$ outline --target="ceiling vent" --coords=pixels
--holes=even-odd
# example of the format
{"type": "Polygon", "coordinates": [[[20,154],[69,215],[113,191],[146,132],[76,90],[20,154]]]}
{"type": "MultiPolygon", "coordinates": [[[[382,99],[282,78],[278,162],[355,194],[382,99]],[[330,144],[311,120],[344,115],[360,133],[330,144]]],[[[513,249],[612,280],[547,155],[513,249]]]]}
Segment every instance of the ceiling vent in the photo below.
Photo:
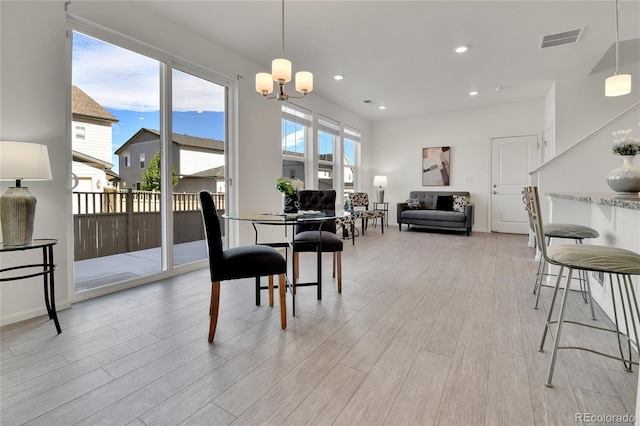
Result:
{"type": "Polygon", "coordinates": [[[581,28],[570,30],[558,33],[552,34],[541,36],[539,48],[545,48],[578,42],[580,39],[584,29],[584,27],[581,28]]]}

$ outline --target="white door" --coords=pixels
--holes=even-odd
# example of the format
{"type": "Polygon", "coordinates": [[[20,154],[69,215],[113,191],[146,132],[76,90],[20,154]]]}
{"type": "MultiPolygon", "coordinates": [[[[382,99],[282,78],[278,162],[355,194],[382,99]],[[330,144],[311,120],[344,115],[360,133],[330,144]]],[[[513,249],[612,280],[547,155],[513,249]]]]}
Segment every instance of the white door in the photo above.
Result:
{"type": "Polygon", "coordinates": [[[538,135],[527,135],[523,136],[492,138],[492,188],[491,202],[492,232],[527,234],[529,230],[528,218],[522,200],[523,187],[529,185],[529,176],[528,172],[536,166],[538,139],[538,135]]]}

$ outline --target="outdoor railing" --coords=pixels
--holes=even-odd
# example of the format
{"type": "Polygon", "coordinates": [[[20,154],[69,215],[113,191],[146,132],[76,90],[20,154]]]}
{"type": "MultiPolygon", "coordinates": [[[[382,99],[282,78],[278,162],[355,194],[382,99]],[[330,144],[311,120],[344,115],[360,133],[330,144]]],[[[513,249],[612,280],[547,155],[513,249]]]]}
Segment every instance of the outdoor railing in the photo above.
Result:
{"type": "MultiPolygon", "coordinates": [[[[74,192],[73,196],[75,261],[158,247],[161,243],[160,194],[155,192],[128,190],[127,191],[95,192],[74,192]]],[[[197,194],[191,193],[177,193],[172,195],[174,236],[174,244],[205,239],[197,194]]],[[[224,214],[224,193],[212,193],[219,215],[224,214]]]]}

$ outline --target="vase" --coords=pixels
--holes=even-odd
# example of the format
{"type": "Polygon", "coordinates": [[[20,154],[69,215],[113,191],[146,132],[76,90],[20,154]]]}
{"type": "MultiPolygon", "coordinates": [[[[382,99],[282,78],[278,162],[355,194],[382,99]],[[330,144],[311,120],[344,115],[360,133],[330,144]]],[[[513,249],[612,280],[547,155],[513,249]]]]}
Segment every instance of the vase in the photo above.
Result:
{"type": "Polygon", "coordinates": [[[297,213],[299,209],[299,198],[297,194],[289,195],[287,194],[283,194],[283,213],[297,213]]]}
{"type": "Polygon", "coordinates": [[[610,171],[607,177],[607,182],[610,188],[619,194],[636,195],[640,190],[640,170],[634,166],[633,161],[635,157],[634,155],[623,155],[623,165],[610,171]]]}

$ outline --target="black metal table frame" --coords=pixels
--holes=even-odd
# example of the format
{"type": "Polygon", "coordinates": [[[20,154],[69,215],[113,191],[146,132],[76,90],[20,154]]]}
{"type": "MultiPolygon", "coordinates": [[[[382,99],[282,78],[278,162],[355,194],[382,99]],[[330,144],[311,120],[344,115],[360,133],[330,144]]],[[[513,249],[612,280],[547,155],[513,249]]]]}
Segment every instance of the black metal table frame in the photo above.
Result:
{"type": "MultiPolygon", "coordinates": [[[[293,262],[292,271],[292,279],[286,278],[287,290],[291,289],[292,299],[292,315],[295,316],[295,287],[312,286],[317,286],[317,299],[322,300],[322,248],[321,235],[323,222],[329,220],[336,219],[337,215],[332,210],[333,214],[326,216],[293,216],[282,214],[271,213],[262,215],[267,217],[261,218],[257,216],[249,217],[242,217],[231,214],[224,214],[223,217],[232,220],[250,221],[255,231],[255,244],[267,245],[276,248],[285,248],[285,260],[288,266],[289,262],[288,250],[295,254],[295,249],[293,239],[282,242],[258,242],[258,231],[256,225],[284,226],[285,234],[285,239],[287,239],[287,230],[288,226],[296,227],[295,225],[301,223],[319,223],[319,237],[317,245],[317,278],[316,282],[308,282],[300,283],[296,282],[296,272],[295,262],[293,262]],[[271,220],[267,219],[268,216],[276,216],[281,218],[281,220],[271,220]]],[[[260,291],[269,287],[260,285],[260,277],[256,277],[256,305],[260,305],[260,291]]],[[[295,234],[295,227],[292,233],[295,234]]]]}
{"type": "Polygon", "coordinates": [[[8,277],[6,278],[0,278],[0,282],[5,282],[26,279],[39,276],[43,276],[44,299],[49,319],[53,319],[58,334],[62,333],[57,315],[55,305],[55,289],[54,272],[56,268],[53,255],[53,246],[57,244],[57,240],[53,239],[37,239],[31,244],[16,246],[11,246],[0,243],[0,252],[24,251],[41,248],[43,261],[41,263],[22,265],[4,268],[0,269],[0,274],[5,272],[21,270],[31,268],[42,268],[42,270],[33,273],[8,277]]]}

